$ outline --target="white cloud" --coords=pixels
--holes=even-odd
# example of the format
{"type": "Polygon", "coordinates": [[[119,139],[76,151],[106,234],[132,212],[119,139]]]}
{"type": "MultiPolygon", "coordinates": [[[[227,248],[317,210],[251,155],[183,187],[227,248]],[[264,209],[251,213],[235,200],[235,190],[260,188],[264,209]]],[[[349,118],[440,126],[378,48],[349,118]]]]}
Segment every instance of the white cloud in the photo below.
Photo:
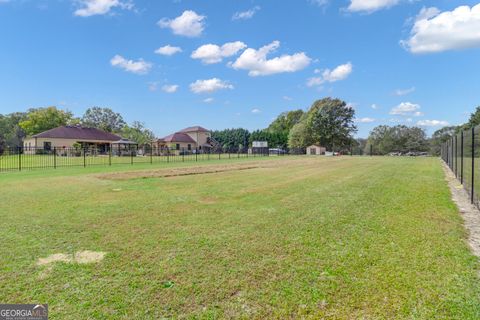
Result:
{"type": "Polygon", "coordinates": [[[168,93],[174,93],[178,90],[179,86],[180,85],[163,85],[162,87],[162,91],[168,93]]]}
{"type": "Polygon", "coordinates": [[[436,127],[437,126],[447,126],[450,124],[446,121],[438,120],[421,120],[417,122],[417,125],[420,126],[436,127]]]}
{"type": "Polygon", "coordinates": [[[322,72],[322,71],[318,69],[315,69],[314,73],[322,73],[321,77],[313,77],[307,80],[307,86],[317,86],[322,84],[326,82],[330,82],[330,83],[346,79],[353,71],[353,65],[349,62],[338,66],[333,70],[327,69],[322,72]]]}
{"type": "Polygon", "coordinates": [[[158,89],[158,82],[151,82],[149,83],[148,84],[148,89],[153,92],[157,91],[158,89]]]}
{"type": "Polygon", "coordinates": [[[131,1],[109,0],[79,0],[78,3],[82,6],[74,12],[74,15],[83,17],[87,17],[95,15],[103,15],[109,13],[113,8],[117,7],[123,9],[129,10],[133,9],[134,5],[131,1]]]}
{"type": "Polygon", "coordinates": [[[400,1],[401,0],[350,0],[350,4],[347,9],[348,11],[353,12],[365,12],[370,13],[397,5],[400,1]]]}
{"type": "Polygon", "coordinates": [[[423,8],[417,18],[411,31],[409,39],[401,41],[402,46],[413,53],[431,53],[452,50],[480,47],[480,3],[470,8],[469,6],[460,6],[451,11],[440,12],[437,8],[423,8]]]}
{"type": "Polygon", "coordinates": [[[237,12],[232,16],[232,20],[245,20],[250,19],[254,16],[256,12],[260,10],[260,8],[259,6],[255,6],[255,7],[246,11],[241,12],[237,12]]]}
{"type": "Polygon", "coordinates": [[[204,24],[205,16],[199,15],[195,12],[191,10],[187,10],[182,13],[182,15],[173,19],[163,18],[157,24],[162,28],[170,28],[174,34],[179,35],[190,37],[197,37],[201,35],[204,29],[204,24]]]}
{"type": "Polygon", "coordinates": [[[291,101],[294,99],[288,96],[283,96],[283,98],[282,96],[283,100],[287,101],[291,101]]]}
{"type": "Polygon", "coordinates": [[[270,59],[267,59],[267,55],[280,47],[280,41],[273,41],[273,42],[257,50],[250,48],[246,49],[236,61],[231,66],[237,70],[241,69],[249,71],[249,76],[263,76],[287,72],[294,72],[303,69],[310,64],[311,60],[304,52],[296,53],[292,55],[284,55],[270,59]]]}
{"type": "Polygon", "coordinates": [[[171,46],[172,45],[167,45],[162,47],[161,47],[156,50],[155,51],[156,54],[171,56],[177,53],[183,52],[181,51],[183,50],[179,47],[171,46]]]}
{"type": "Polygon", "coordinates": [[[373,118],[366,117],[362,118],[356,119],[356,122],[361,123],[370,123],[375,121],[375,119],[373,118]]]}
{"type": "Polygon", "coordinates": [[[205,103],[212,103],[214,100],[214,98],[210,97],[205,99],[202,101],[205,103]]]}
{"type": "Polygon", "coordinates": [[[149,72],[153,65],[149,62],[147,62],[142,59],[140,59],[136,61],[132,60],[128,60],[123,57],[120,55],[116,55],[110,60],[110,64],[114,67],[120,68],[126,71],[137,74],[145,74],[149,72]]]}
{"type": "Polygon", "coordinates": [[[424,115],[418,110],[421,108],[420,105],[408,102],[402,102],[397,106],[393,108],[390,112],[391,115],[411,116],[409,115],[418,116],[424,115]]]}
{"type": "Polygon", "coordinates": [[[217,78],[211,78],[213,79],[203,80],[198,80],[191,84],[190,83],[190,88],[192,92],[197,93],[212,93],[219,90],[226,89],[234,89],[233,85],[230,84],[226,81],[221,80],[217,78]]]}
{"type": "Polygon", "coordinates": [[[394,94],[397,96],[402,96],[407,95],[414,92],[417,89],[414,87],[410,87],[412,88],[403,89],[399,89],[395,90],[394,94]]]}
{"type": "Polygon", "coordinates": [[[261,110],[257,108],[254,108],[250,111],[255,114],[261,113],[261,110]]]}
{"type": "Polygon", "coordinates": [[[375,110],[379,108],[377,104],[373,104],[372,103],[371,108],[375,110]]]}
{"type": "Polygon", "coordinates": [[[316,5],[322,7],[320,6],[324,6],[328,4],[329,2],[329,0],[309,0],[309,2],[316,5]]]}
{"type": "Polygon", "coordinates": [[[198,48],[191,53],[191,58],[196,59],[200,59],[203,63],[208,64],[212,64],[221,62],[223,58],[232,56],[236,54],[240,51],[247,47],[246,44],[240,41],[226,43],[220,47],[220,46],[213,44],[209,44],[203,45],[198,48]]]}

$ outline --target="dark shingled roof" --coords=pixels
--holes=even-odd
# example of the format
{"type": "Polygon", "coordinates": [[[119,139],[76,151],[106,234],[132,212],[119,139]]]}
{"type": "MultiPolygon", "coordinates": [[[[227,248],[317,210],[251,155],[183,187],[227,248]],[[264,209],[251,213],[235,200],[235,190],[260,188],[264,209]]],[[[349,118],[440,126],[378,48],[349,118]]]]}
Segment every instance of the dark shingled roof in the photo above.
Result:
{"type": "Polygon", "coordinates": [[[173,142],[193,143],[195,143],[195,139],[194,141],[188,134],[180,132],[179,132],[172,134],[158,140],[160,141],[172,143],[173,142]]]}
{"type": "Polygon", "coordinates": [[[35,138],[60,138],[64,139],[87,140],[112,141],[117,141],[121,139],[121,137],[117,135],[94,128],[87,128],[79,126],[61,126],[32,136],[35,138]]]}
{"type": "Polygon", "coordinates": [[[209,132],[209,130],[200,126],[192,126],[194,127],[190,127],[180,130],[179,132],[187,133],[188,132],[209,132]]]}

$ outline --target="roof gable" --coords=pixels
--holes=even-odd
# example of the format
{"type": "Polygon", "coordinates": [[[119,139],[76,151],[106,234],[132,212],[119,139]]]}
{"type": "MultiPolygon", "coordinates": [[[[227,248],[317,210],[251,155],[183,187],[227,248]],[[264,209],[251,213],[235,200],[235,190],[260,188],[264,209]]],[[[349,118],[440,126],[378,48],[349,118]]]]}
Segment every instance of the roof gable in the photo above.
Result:
{"type": "Polygon", "coordinates": [[[195,143],[195,139],[194,141],[188,134],[180,132],[179,132],[172,134],[158,140],[171,143],[176,142],[191,143],[195,143]]]}
{"type": "Polygon", "coordinates": [[[193,126],[191,127],[185,128],[179,131],[179,132],[183,133],[194,132],[210,132],[209,130],[203,127],[199,126],[193,126]]]}

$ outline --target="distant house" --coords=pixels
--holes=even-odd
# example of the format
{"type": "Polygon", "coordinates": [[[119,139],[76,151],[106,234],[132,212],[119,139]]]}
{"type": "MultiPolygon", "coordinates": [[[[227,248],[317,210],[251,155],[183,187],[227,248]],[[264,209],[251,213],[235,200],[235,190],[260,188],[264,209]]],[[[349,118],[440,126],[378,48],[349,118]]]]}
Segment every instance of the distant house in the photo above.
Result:
{"type": "Polygon", "coordinates": [[[309,155],[325,155],[326,151],[326,148],[316,144],[309,146],[306,149],[306,154],[309,155]]]}
{"type": "Polygon", "coordinates": [[[201,153],[210,151],[215,145],[215,141],[211,137],[211,132],[207,129],[200,126],[195,126],[186,128],[162,138],[157,140],[157,146],[159,150],[164,150],[166,149],[183,151],[188,152],[197,152],[201,153]]]}
{"type": "MultiPolygon", "coordinates": [[[[24,148],[26,152],[38,149],[48,150],[74,147],[79,145],[85,148],[88,147],[96,147],[96,149],[103,151],[108,150],[114,145],[120,146],[126,143],[124,139],[117,135],[94,128],[88,128],[77,125],[75,126],[61,126],[29,137],[24,140],[24,148]]],[[[128,141],[129,145],[134,142],[128,141]]]]}

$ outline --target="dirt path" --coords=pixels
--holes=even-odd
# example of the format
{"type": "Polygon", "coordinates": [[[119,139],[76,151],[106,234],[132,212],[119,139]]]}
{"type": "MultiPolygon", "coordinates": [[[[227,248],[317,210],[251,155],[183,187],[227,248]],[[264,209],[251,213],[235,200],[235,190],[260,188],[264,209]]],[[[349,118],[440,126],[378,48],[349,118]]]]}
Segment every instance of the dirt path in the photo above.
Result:
{"type": "Polygon", "coordinates": [[[468,242],[474,254],[478,257],[480,257],[480,211],[473,203],[472,205],[467,192],[456,178],[452,171],[448,167],[447,165],[443,163],[443,167],[452,195],[452,199],[457,205],[465,223],[465,226],[469,233],[468,242]]]}

